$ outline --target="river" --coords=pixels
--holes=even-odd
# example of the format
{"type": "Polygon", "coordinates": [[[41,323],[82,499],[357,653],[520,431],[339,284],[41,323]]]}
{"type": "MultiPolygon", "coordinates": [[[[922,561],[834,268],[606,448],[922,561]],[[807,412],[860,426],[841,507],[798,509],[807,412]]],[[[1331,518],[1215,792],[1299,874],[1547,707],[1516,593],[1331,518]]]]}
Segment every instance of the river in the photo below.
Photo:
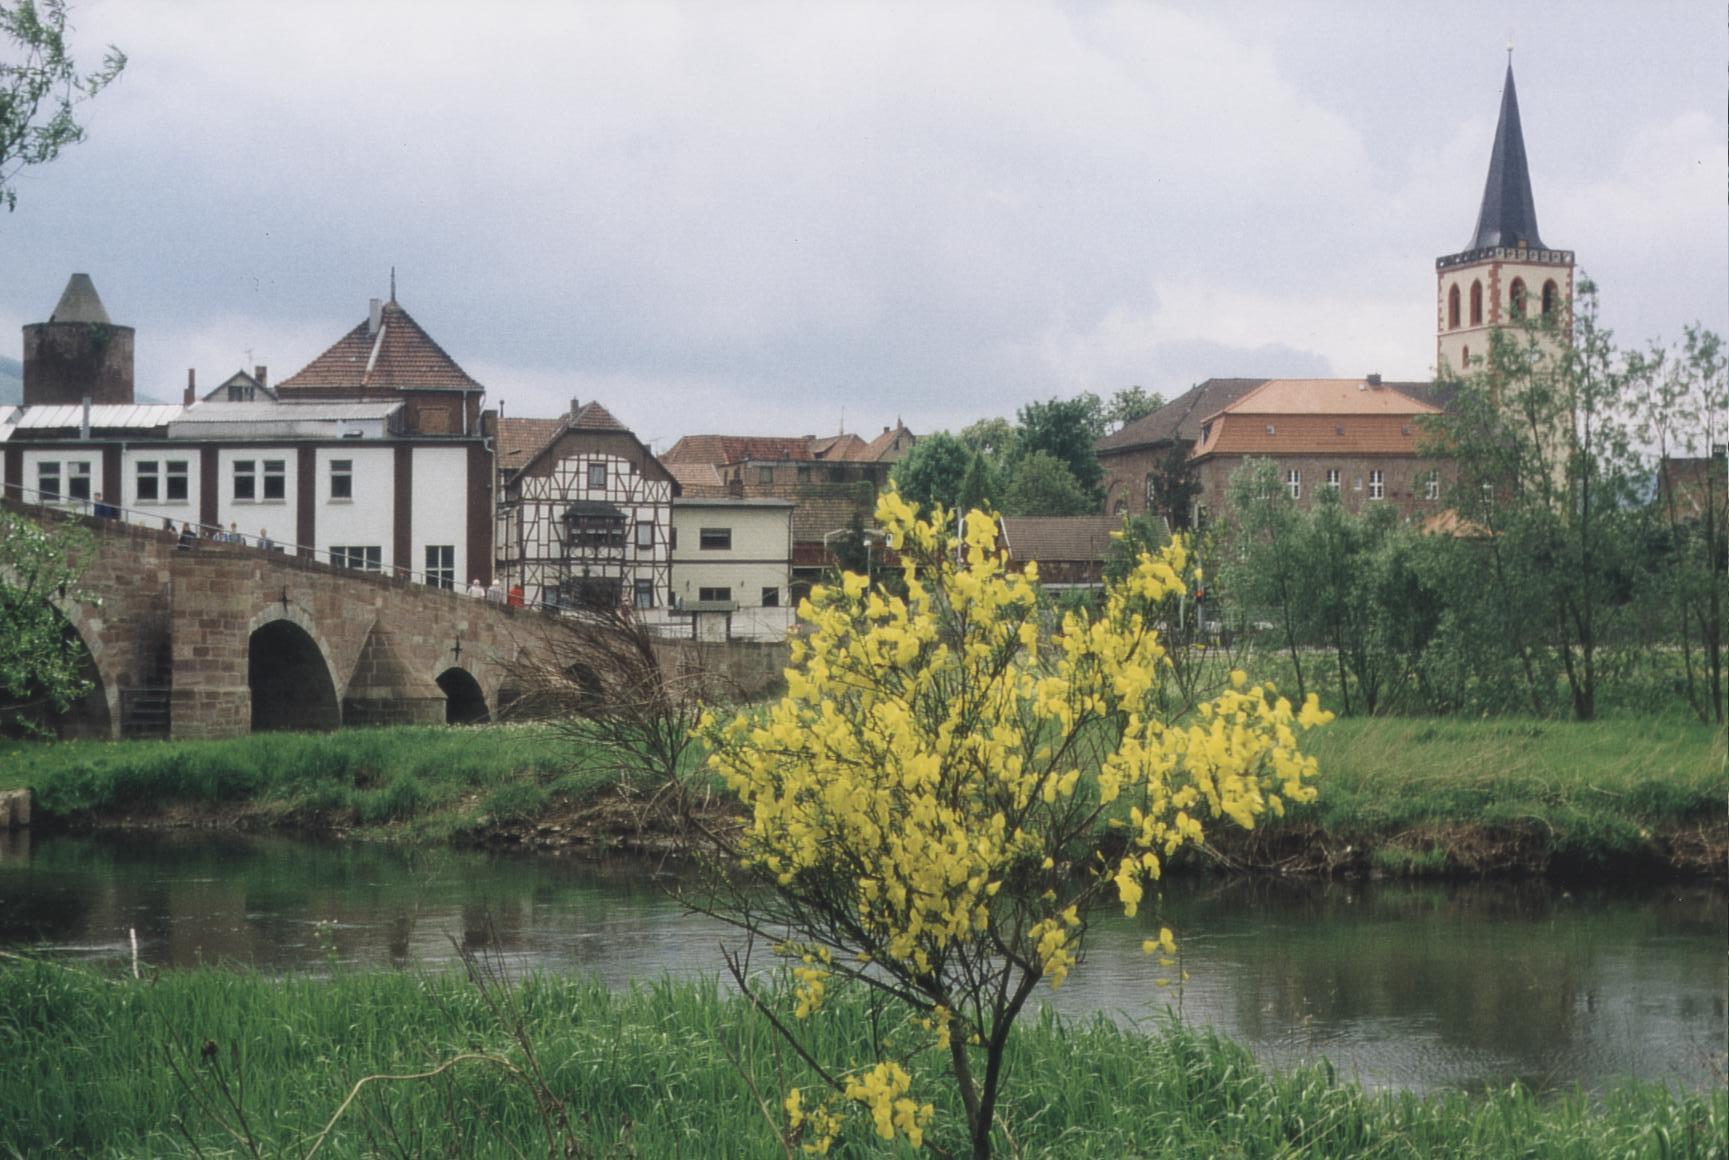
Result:
{"type": "MultiPolygon", "coordinates": [[[[1729,896],[1707,885],[1561,891],[1545,883],[1339,883],[1190,877],[1165,881],[1160,902],[1135,919],[1101,917],[1091,931],[1086,959],[1060,991],[1039,994],[1064,1015],[1154,1025],[1168,1010],[1238,1041],[1274,1067],[1326,1057],[1345,1075],[1375,1089],[1478,1089],[1518,1081],[1540,1090],[1602,1087],[1629,1076],[1696,1091],[1722,1084],[1729,1027],[1729,896]],[[1162,922],[1177,931],[1188,983],[1161,989],[1154,980],[1173,974],[1140,952],[1140,942],[1162,922]]],[[[456,957],[455,946],[489,946],[517,970],[594,972],[617,988],[664,977],[711,978],[721,973],[720,945],[738,938],[727,926],[683,910],[653,862],[510,856],[185,832],[95,837],[0,835],[0,948],[38,950],[64,959],[127,964],[134,929],[145,969],[228,963],[264,970],[437,969],[456,957]]]]}

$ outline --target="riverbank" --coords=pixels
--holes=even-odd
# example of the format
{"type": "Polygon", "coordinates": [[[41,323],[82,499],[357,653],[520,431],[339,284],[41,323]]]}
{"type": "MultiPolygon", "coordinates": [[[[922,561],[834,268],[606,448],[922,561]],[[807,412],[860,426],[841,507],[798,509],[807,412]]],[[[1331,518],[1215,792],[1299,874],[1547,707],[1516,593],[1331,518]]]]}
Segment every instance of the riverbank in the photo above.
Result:
{"type": "MultiPolygon", "coordinates": [[[[322,1142],[327,1154],[540,1153],[570,1144],[573,1154],[694,1154],[780,1155],[781,1097],[791,1085],[811,1090],[812,1078],[749,1005],[700,986],[662,983],[613,994],[593,978],[542,976],[486,994],[454,975],[338,974],[331,979],[194,970],[135,981],[41,962],[0,959],[0,1106],[8,1109],[7,1154],[224,1154],[253,1145],[263,1154],[305,1154],[364,1076],[434,1076],[367,1084],[322,1142]]],[[[1145,1035],[1098,1021],[1072,1025],[1031,1017],[1014,1035],[1001,1122],[1018,1154],[1115,1157],[1131,1154],[1377,1156],[1724,1156],[1729,1113],[1724,1092],[1682,1097],[1650,1085],[1541,1099],[1514,1088],[1479,1094],[1374,1094],[1339,1079],[1324,1065],[1269,1072],[1233,1043],[1172,1025],[1145,1035]]],[[[815,1056],[830,1069],[848,1070],[881,1027],[861,1006],[842,1003],[809,1024],[815,1056]]],[[[920,1096],[937,1105],[927,1143],[955,1154],[964,1151],[964,1117],[927,1052],[911,1061],[920,1096]]],[[[845,1155],[899,1155],[870,1133],[867,1121],[842,1136],[845,1155]]]]}
{"type": "MultiPolygon", "coordinates": [[[[1213,852],[1186,855],[1178,866],[1330,875],[1622,877],[1729,880],[1729,775],[1722,732],[1686,720],[1625,717],[1585,724],[1521,719],[1350,719],[1337,721],[1307,738],[1321,766],[1320,799],[1246,833],[1215,826],[1213,852]]],[[[273,734],[228,741],[16,744],[0,749],[0,790],[25,785],[35,789],[38,823],[52,827],[201,826],[302,831],[385,840],[563,852],[599,848],[666,849],[677,844],[676,816],[656,787],[622,774],[566,735],[544,725],[354,730],[331,734],[273,734]]]]}

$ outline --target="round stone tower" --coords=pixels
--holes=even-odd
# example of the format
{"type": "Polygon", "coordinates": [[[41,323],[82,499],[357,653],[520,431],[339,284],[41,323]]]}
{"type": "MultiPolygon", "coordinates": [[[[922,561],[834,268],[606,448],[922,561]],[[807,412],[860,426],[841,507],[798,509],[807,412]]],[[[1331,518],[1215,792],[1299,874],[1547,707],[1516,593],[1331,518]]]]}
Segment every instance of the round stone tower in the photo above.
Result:
{"type": "Polygon", "coordinates": [[[95,404],[130,404],[134,402],[134,328],[112,324],[88,274],[74,273],[48,322],[23,326],[23,403],[27,406],[80,403],[86,396],[95,404]]]}

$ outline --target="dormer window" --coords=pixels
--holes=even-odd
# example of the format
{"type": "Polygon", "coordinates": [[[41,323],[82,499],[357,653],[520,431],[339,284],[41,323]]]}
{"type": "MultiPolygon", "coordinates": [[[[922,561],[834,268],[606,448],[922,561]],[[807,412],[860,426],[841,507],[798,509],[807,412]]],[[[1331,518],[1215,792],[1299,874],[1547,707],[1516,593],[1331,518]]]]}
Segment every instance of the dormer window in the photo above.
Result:
{"type": "Polygon", "coordinates": [[[1272,436],[1276,435],[1276,429],[1274,424],[1268,423],[1265,427],[1265,431],[1267,435],[1272,436]]]}

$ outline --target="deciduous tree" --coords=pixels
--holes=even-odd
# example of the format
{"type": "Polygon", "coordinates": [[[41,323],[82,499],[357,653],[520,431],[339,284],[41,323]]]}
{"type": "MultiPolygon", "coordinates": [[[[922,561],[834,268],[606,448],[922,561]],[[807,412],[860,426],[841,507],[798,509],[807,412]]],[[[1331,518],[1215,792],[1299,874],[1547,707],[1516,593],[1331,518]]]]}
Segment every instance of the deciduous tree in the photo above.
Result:
{"type": "Polygon", "coordinates": [[[67,44],[67,8],[64,0],[0,0],[0,200],[11,211],[18,197],[13,183],[21,169],[53,160],[62,148],[82,141],[86,133],[75,117],[76,108],[119,77],[126,64],[125,53],[110,45],[99,70],[81,73],[69,54],[67,44]]]}

